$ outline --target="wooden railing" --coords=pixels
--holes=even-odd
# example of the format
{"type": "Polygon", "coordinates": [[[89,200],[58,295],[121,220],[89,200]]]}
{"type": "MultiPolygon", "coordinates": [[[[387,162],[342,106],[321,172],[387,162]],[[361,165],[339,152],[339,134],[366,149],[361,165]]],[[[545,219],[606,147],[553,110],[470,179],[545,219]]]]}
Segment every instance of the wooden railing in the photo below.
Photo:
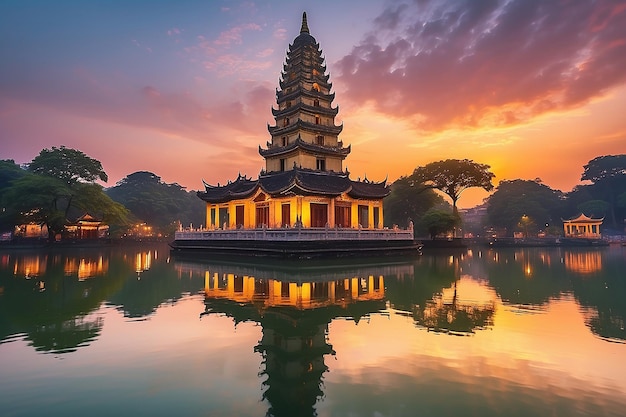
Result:
{"type": "Polygon", "coordinates": [[[220,229],[212,230],[179,231],[175,233],[175,240],[253,240],[276,241],[305,241],[328,240],[413,240],[413,229],[359,229],[337,228],[259,228],[257,229],[232,229],[224,230],[220,229]]]}

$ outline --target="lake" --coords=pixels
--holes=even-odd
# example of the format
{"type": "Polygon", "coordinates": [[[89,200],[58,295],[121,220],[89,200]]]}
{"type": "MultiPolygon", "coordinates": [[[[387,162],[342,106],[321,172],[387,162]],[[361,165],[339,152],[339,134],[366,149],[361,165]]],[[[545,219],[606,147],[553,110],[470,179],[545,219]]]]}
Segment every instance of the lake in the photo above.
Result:
{"type": "Polygon", "coordinates": [[[415,259],[367,260],[293,265],[173,257],[164,243],[83,249],[15,250],[0,248],[0,405],[2,416],[109,416],[114,415],[195,416],[623,416],[626,412],[626,246],[587,249],[547,248],[474,248],[457,252],[426,253],[415,259]]]}

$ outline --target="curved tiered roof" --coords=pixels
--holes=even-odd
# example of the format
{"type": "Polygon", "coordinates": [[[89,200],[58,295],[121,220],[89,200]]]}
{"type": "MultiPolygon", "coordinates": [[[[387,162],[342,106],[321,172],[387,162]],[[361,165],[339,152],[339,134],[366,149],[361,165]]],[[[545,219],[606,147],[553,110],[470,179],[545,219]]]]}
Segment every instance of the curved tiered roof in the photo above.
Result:
{"type": "Polygon", "coordinates": [[[347,147],[340,146],[334,147],[313,144],[308,142],[303,141],[299,136],[295,141],[285,146],[269,147],[268,149],[264,149],[259,146],[259,154],[264,157],[282,155],[287,154],[296,150],[301,149],[319,154],[338,154],[347,156],[351,150],[351,144],[347,147]]]}
{"type": "Polygon", "coordinates": [[[256,180],[240,176],[234,181],[224,186],[212,186],[205,183],[205,192],[198,191],[197,195],[203,200],[212,203],[219,203],[252,197],[258,189],[273,197],[289,195],[319,195],[335,197],[344,193],[353,198],[384,198],[389,194],[390,190],[385,181],[379,182],[371,182],[366,179],[362,181],[355,181],[350,179],[347,173],[341,173],[295,168],[293,170],[263,174],[256,180]]]}

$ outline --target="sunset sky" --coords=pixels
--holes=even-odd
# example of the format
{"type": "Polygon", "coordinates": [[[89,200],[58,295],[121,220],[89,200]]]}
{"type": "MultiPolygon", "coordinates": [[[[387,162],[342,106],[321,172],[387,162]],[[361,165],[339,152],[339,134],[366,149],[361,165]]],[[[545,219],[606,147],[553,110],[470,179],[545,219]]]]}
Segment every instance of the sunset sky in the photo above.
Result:
{"type": "MultiPolygon", "coordinates": [[[[302,12],[307,11],[309,28],[323,50],[339,109],[338,124],[345,124],[340,139],[353,150],[344,163],[353,177],[392,181],[421,165],[448,158],[469,159],[490,165],[496,176],[494,186],[501,180],[539,178],[550,187],[569,192],[579,182],[585,164],[596,156],[626,153],[626,1],[441,0],[389,1],[212,1],[206,0],[62,1],[2,0],[0,6],[0,158],[28,163],[44,148],[66,145],[101,161],[112,185],[132,172],[146,170],[191,189],[202,189],[202,180],[215,184],[236,178],[239,172],[255,178],[265,163],[257,150],[270,139],[266,124],[274,124],[270,108],[276,105],[275,92],[289,43],[299,34],[302,12]]],[[[473,207],[488,195],[485,191],[469,191],[459,199],[459,207],[473,207]]]]}

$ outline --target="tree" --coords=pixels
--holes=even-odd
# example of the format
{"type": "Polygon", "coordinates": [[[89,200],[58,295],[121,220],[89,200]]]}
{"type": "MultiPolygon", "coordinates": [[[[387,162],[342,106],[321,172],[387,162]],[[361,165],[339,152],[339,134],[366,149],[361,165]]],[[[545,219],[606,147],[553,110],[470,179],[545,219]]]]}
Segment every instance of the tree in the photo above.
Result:
{"type": "Polygon", "coordinates": [[[592,182],[594,186],[592,191],[595,195],[595,199],[607,201],[610,205],[609,210],[613,227],[617,228],[617,218],[623,219],[626,214],[622,209],[618,203],[619,195],[626,192],[626,153],[619,155],[614,155],[600,156],[591,160],[585,165],[581,180],[587,180],[592,182]],[[620,209],[618,213],[616,209],[620,209]]]}
{"type": "Polygon", "coordinates": [[[425,233],[426,229],[421,227],[420,220],[423,215],[431,208],[437,206],[442,207],[447,204],[442,197],[433,191],[433,190],[413,181],[408,177],[404,176],[395,181],[391,186],[391,194],[383,200],[384,204],[385,222],[386,226],[390,227],[393,225],[404,227],[408,226],[409,221],[413,221],[416,234],[425,233]]]}
{"type": "Polygon", "coordinates": [[[591,217],[604,217],[607,212],[608,212],[610,208],[610,204],[608,202],[601,200],[589,200],[585,202],[578,205],[578,208],[580,212],[591,217]]]}
{"type": "Polygon", "coordinates": [[[508,236],[512,235],[514,230],[521,230],[527,233],[536,232],[538,228],[548,227],[560,219],[564,204],[563,192],[552,189],[541,183],[539,179],[533,180],[525,180],[518,179],[514,180],[501,181],[496,190],[487,200],[487,212],[489,221],[494,227],[505,229],[508,236]],[[528,219],[523,221],[524,215],[528,219]]]}
{"type": "Polygon", "coordinates": [[[65,202],[71,195],[71,190],[63,181],[50,177],[29,173],[14,181],[4,194],[2,203],[9,215],[13,225],[24,223],[41,223],[47,226],[50,239],[56,234],[62,231],[66,220],[65,211],[65,202]]]}
{"type": "Polygon", "coordinates": [[[436,209],[429,209],[424,215],[421,220],[427,229],[432,239],[434,239],[439,235],[452,231],[458,222],[458,217],[448,211],[436,209]]]}
{"type": "MultiPolygon", "coordinates": [[[[99,179],[105,182],[108,178],[99,161],[89,157],[82,152],[63,147],[58,148],[44,149],[28,166],[28,170],[11,181],[9,186],[3,190],[2,205],[15,225],[21,222],[34,222],[46,224],[51,238],[57,233],[62,232],[68,219],[79,216],[87,212],[106,221],[111,225],[126,223],[127,210],[122,206],[115,203],[105,195],[101,186],[94,182],[99,179]]],[[[15,169],[5,162],[0,167],[9,172],[15,169]]]]}
{"type": "Polygon", "coordinates": [[[187,192],[185,188],[176,183],[170,184],[163,182],[160,177],[151,172],[141,171],[130,174],[121,180],[113,187],[105,191],[111,198],[127,207],[134,216],[141,221],[159,228],[166,233],[174,231],[179,221],[184,224],[192,223],[198,225],[204,224],[206,212],[205,203],[197,197],[196,192],[187,192]]]}
{"type": "Polygon", "coordinates": [[[16,224],[16,215],[15,211],[8,207],[8,201],[4,202],[6,193],[9,189],[14,181],[26,175],[28,173],[12,160],[0,160],[0,231],[12,230],[16,224]]]}
{"type": "Polygon", "coordinates": [[[59,148],[43,149],[40,153],[28,166],[28,171],[35,173],[45,175],[59,179],[70,186],[78,182],[92,183],[98,180],[108,181],[108,177],[99,161],[89,157],[80,151],[62,146],[59,148]]]}
{"type": "Polygon", "coordinates": [[[496,176],[489,171],[490,165],[480,164],[467,159],[461,160],[450,159],[431,163],[425,166],[416,168],[411,177],[414,181],[423,183],[427,187],[440,190],[452,199],[453,212],[458,218],[457,202],[461,194],[466,188],[479,187],[490,192],[493,188],[492,179],[496,176]]]}

